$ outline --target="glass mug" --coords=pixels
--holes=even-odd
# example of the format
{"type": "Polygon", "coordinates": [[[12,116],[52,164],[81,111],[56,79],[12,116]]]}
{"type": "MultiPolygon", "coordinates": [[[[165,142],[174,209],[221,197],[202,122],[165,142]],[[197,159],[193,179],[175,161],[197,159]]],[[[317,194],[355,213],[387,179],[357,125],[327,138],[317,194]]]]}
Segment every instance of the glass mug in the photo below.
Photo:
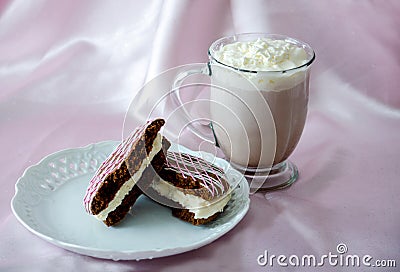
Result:
{"type": "MultiPolygon", "coordinates": [[[[243,173],[249,181],[251,190],[273,190],[285,188],[293,183],[298,177],[298,171],[296,166],[288,160],[298,143],[305,124],[308,104],[310,68],[315,59],[315,54],[313,50],[308,44],[283,35],[256,33],[246,33],[221,38],[212,43],[208,51],[209,60],[208,64],[200,64],[190,65],[176,76],[173,88],[178,89],[184,85],[184,81],[190,76],[198,73],[209,75],[211,79],[210,96],[210,126],[214,140],[193,126],[192,131],[200,137],[217,145],[222,151],[233,167],[243,173]],[[274,40],[282,40],[305,50],[306,56],[303,64],[290,69],[272,70],[249,70],[231,66],[216,59],[216,53],[223,46],[237,42],[256,41],[259,37],[274,40]]],[[[184,104],[177,90],[175,97],[176,107],[184,104]]],[[[186,110],[185,114],[189,121],[191,116],[186,110]]]]}

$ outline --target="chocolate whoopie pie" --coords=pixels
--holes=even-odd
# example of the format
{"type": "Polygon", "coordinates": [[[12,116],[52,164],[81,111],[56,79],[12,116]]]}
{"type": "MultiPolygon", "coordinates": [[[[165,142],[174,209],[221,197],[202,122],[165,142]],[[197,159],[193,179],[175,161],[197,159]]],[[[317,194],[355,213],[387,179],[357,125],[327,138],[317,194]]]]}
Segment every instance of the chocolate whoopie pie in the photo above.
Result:
{"type": "Polygon", "coordinates": [[[167,151],[166,163],[155,177],[146,194],[149,193],[150,197],[163,204],[172,208],[172,213],[175,217],[195,225],[205,224],[215,219],[221,213],[231,197],[231,188],[225,177],[224,170],[201,158],[184,153],[167,151]]]}
{"type": "Polygon", "coordinates": [[[90,181],[88,188],[84,197],[84,205],[87,212],[106,224],[108,226],[112,226],[120,222],[127,214],[131,207],[142,193],[142,188],[149,186],[157,171],[160,171],[165,162],[164,150],[168,149],[170,144],[159,132],[165,121],[161,118],[147,121],[144,125],[138,127],[124,140],[115,149],[100,166],[90,181]]]}

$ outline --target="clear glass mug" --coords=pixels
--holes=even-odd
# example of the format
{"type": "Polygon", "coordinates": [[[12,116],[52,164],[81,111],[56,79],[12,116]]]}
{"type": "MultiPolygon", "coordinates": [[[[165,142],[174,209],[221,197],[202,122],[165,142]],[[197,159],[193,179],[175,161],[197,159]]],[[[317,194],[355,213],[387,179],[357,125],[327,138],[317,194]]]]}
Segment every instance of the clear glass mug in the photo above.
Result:
{"type": "MultiPolygon", "coordinates": [[[[310,68],[315,59],[315,54],[313,50],[308,44],[283,35],[259,33],[246,33],[221,38],[212,43],[208,51],[209,60],[208,64],[196,64],[190,65],[176,77],[173,87],[178,90],[188,76],[200,73],[209,75],[211,79],[210,98],[210,127],[213,133],[213,139],[194,127],[191,127],[192,131],[200,137],[217,145],[223,152],[233,167],[242,172],[249,181],[252,190],[272,190],[285,188],[293,183],[298,177],[298,171],[295,165],[288,160],[298,143],[305,124],[308,104],[310,68]],[[215,56],[220,47],[235,42],[252,41],[261,38],[284,40],[296,46],[303,48],[307,56],[306,63],[297,67],[285,70],[261,71],[245,70],[219,62],[215,56]]],[[[183,106],[179,90],[175,95],[176,106],[183,106]]],[[[190,114],[186,111],[185,116],[190,120],[190,114]]]]}

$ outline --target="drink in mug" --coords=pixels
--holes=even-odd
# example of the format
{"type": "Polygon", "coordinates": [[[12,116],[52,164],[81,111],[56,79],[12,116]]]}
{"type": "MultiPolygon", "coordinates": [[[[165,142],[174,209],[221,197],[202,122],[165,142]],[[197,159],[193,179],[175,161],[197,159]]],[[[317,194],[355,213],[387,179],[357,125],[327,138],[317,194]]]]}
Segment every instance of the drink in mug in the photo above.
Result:
{"type": "Polygon", "coordinates": [[[287,160],[299,141],[305,124],[308,103],[310,66],[315,59],[315,55],[311,47],[304,43],[282,35],[262,34],[241,34],[220,39],[211,45],[209,52],[212,87],[210,97],[210,113],[214,132],[217,142],[226,156],[235,167],[245,172],[247,176],[270,176],[277,175],[274,182],[266,182],[265,188],[272,189],[286,187],[295,181],[298,175],[297,168],[287,160]]]}

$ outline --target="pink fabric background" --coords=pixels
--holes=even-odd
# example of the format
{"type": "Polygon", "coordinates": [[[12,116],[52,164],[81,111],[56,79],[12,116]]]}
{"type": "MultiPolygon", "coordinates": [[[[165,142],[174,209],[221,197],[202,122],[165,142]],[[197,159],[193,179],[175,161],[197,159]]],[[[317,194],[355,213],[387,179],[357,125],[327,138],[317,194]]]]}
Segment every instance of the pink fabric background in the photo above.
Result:
{"type": "MultiPolygon", "coordinates": [[[[187,1],[98,1],[2,0],[0,4],[0,183],[0,271],[60,271],[290,271],[291,267],[259,267],[256,258],[266,250],[273,254],[311,254],[320,255],[335,252],[338,242],[346,243],[351,254],[369,254],[376,259],[397,259],[397,269],[376,268],[375,271],[398,271],[400,266],[400,143],[400,3],[396,1],[257,1],[253,0],[187,1]],[[317,59],[313,67],[308,120],[300,142],[291,158],[299,168],[300,178],[290,189],[273,193],[252,195],[250,211],[242,222],[232,231],[212,244],[192,252],[154,260],[113,262],[78,255],[50,245],[26,230],[11,213],[10,205],[15,183],[26,167],[36,163],[45,156],[61,149],[82,146],[99,141],[121,139],[123,118],[132,98],[144,83],[166,69],[182,64],[207,61],[207,48],[213,40],[229,34],[256,31],[285,34],[308,42],[316,51],[317,59]]],[[[325,266],[316,271],[345,271],[345,268],[325,266]]],[[[310,268],[291,268],[297,271],[306,271],[310,268]]]]}

